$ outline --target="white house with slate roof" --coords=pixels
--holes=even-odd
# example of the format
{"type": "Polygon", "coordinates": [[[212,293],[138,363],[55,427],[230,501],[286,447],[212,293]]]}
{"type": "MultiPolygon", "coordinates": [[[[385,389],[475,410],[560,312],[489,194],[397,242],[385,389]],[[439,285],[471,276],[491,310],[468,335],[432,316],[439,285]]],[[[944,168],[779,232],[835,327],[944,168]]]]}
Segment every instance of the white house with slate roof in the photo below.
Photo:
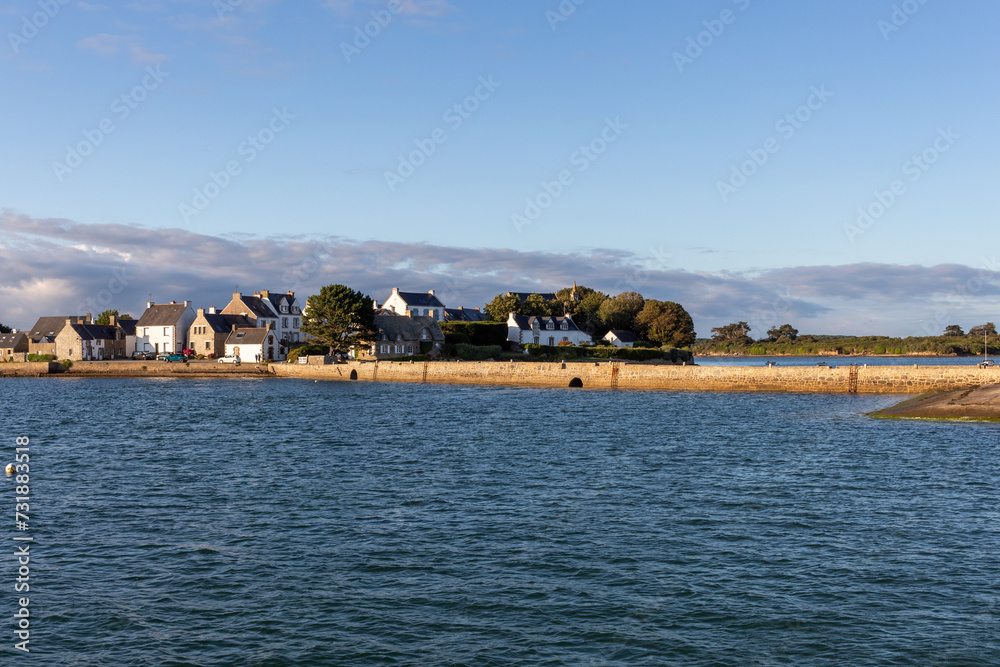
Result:
{"type": "Polygon", "coordinates": [[[135,351],[140,351],[160,353],[180,353],[186,348],[188,331],[196,316],[189,300],[181,303],[173,302],[166,304],[147,303],[147,309],[136,323],[135,351]]]}
{"type": "Polygon", "coordinates": [[[254,326],[261,328],[270,328],[273,332],[272,343],[264,348],[264,359],[273,360],[284,360],[287,356],[289,345],[303,341],[300,330],[302,315],[301,307],[293,292],[283,293],[263,290],[246,297],[241,292],[234,292],[231,302],[220,312],[224,315],[239,315],[244,317],[254,326]]]}
{"type": "Polygon", "coordinates": [[[225,342],[225,355],[230,356],[238,356],[242,362],[253,362],[257,360],[268,360],[267,349],[274,350],[278,345],[275,331],[271,328],[255,327],[248,328],[236,328],[230,333],[225,342]]]}
{"type": "Polygon", "coordinates": [[[610,330],[603,338],[603,340],[607,341],[616,347],[633,347],[634,343],[640,341],[640,338],[630,331],[624,330],[610,330]]]}
{"type": "Polygon", "coordinates": [[[429,317],[440,323],[446,320],[446,307],[435,294],[433,289],[425,293],[415,292],[402,292],[397,288],[393,288],[391,295],[381,307],[383,310],[390,311],[398,315],[429,317]]]}
{"type": "Polygon", "coordinates": [[[26,334],[22,331],[16,331],[6,334],[0,334],[0,361],[26,361],[26,356],[29,350],[29,340],[26,334]]]}
{"type": "Polygon", "coordinates": [[[404,316],[389,314],[385,315],[377,315],[374,319],[376,330],[376,340],[372,353],[379,359],[422,354],[421,345],[431,348],[426,353],[432,356],[438,356],[443,352],[445,337],[437,321],[429,316],[404,316]]]}
{"type": "Polygon", "coordinates": [[[521,345],[536,344],[555,346],[562,342],[568,342],[574,345],[593,342],[591,337],[579,329],[570,316],[521,316],[511,313],[508,319],[508,340],[521,345]]]}

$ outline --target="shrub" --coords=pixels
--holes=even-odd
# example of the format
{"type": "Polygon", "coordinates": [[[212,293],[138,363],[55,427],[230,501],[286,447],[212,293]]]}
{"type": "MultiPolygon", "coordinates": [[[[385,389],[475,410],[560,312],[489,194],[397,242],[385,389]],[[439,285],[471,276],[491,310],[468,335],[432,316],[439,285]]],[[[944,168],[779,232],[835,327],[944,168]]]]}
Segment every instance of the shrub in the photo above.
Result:
{"type": "Polygon", "coordinates": [[[749,348],[749,355],[761,356],[767,354],[767,348],[763,346],[753,346],[749,348]]]}
{"type": "Polygon", "coordinates": [[[62,365],[67,369],[72,367],[73,363],[71,360],[67,359],[62,361],[62,365]]]}
{"type": "Polygon", "coordinates": [[[147,370],[147,366],[146,365],[142,365],[140,369],[144,371],[147,370]]]}
{"type": "Polygon", "coordinates": [[[433,349],[434,343],[431,341],[420,341],[420,355],[428,355],[433,349]]]}
{"type": "MultiPolygon", "coordinates": [[[[469,339],[469,344],[478,346],[503,345],[507,341],[508,329],[506,323],[486,322],[447,322],[439,324],[444,334],[465,334],[469,339]]],[[[462,341],[454,341],[455,345],[462,341]]]]}
{"type": "Polygon", "coordinates": [[[645,341],[635,341],[632,346],[634,348],[655,348],[659,347],[658,345],[645,341]]]}
{"type": "Polygon", "coordinates": [[[43,354],[32,353],[27,355],[27,361],[32,362],[50,362],[55,360],[55,355],[43,354]]]}
{"type": "Polygon", "coordinates": [[[455,349],[456,355],[463,360],[478,361],[499,358],[503,348],[499,345],[478,346],[465,344],[456,344],[455,349]]]}
{"type": "Polygon", "coordinates": [[[567,340],[568,341],[561,341],[557,343],[557,347],[575,347],[572,342],[567,340]]]}
{"type": "Polygon", "coordinates": [[[296,363],[299,356],[308,355],[324,355],[328,354],[329,350],[328,346],[311,344],[313,345],[303,345],[293,349],[288,353],[287,358],[290,363],[296,363]]]}
{"type": "Polygon", "coordinates": [[[450,345],[463,344],[472,344],[471,338],[465,333],[458,332],[454,333],[445,333],[445,343],[450,345]]]}
{"type": "Polygon", "coordinates": [[[878,355],[882,355],[886,353],[886,348],[883,346],[876,346],[874,350],[874,354],[878,355]]]}

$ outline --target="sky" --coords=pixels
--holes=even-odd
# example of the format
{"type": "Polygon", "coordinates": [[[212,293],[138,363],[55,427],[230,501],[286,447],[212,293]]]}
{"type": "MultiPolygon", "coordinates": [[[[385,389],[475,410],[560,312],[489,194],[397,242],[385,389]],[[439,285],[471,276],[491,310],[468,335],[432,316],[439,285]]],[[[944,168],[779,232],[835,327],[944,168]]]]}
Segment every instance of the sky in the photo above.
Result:
{"type": "Polygon", "coordinates": [[[629,290],[686,306],[701,337],[729,322],[748,321],[755,337],[786,321],[805,333],[936,335],[949,323],[967,327],[998,319],[1000,251],[995,245],[1000,45],[994,36],[1000,5],[982,0],[705,1],[511,0],[493,3],[446,0],[173,0],[104,3],[69,0],[13,0],[0,3],[0,73],[0,323],[27,329],[39,316],[117,309],[139,315],[148,300],[225,306],[233,291],[290,290],[307,297],[325,284],[343,283],[383,301],[394,286],[409,292],[435,289],[449,307],[480,307],[500,291],[555,291],[576,282],[612,294],[629,290]]]}

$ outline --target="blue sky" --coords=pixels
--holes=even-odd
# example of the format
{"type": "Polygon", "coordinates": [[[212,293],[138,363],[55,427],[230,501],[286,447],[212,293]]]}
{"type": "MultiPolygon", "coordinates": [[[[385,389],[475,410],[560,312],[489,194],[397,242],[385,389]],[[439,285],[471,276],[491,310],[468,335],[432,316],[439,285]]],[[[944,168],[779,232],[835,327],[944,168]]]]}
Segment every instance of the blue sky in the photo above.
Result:
{"type": "Polygon", "coordinates": [[[116,269],[132,276],[110,305],[136,311],[147,298],[224,305],[233,286],[314,292],[326,282],[345,282],[383,300],[391,287],[445,290],[456,305],[477,306],[502,289],[552,291],[576,281],[610,292],[634,288],[649,297],[679,301],[693,313],[699,334],[731,321],[750,320],[756,334],[784,321],[810,332],[912,335],[995,320],[999,258],[992,243],[999,148],[996,26],[1000,9],[995,3],[734,1],[688,2],[381,0],[183,0],[125,3],[19,0],[0,6],[4,94],[0,172],[0,321],[26,327],[39,315],[69,312],[82,304],[107,305],[106,284],[116,269]]]}

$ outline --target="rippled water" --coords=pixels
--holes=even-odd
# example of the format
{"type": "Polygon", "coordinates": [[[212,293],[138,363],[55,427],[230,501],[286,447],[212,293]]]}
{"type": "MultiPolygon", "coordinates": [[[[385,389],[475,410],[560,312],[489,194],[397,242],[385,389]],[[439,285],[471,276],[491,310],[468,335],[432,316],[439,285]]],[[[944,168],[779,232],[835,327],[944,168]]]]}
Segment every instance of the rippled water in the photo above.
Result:
{"type": "MultiPolygon", "coordinates": [[[[796,665],[1000,665],[1000,451],[997,425],[871,421],[860,414],[899,399],[848,395],[644,393],[262,380],[120,380],[44,378],[4,380],[0,387],[4,460],[10,460],[16,435],[32,437],[32,662],[49,665],[559,665],[563,664],[796,665]]],[[[7,539],[13,538],[13,481],[2,493],[7,539]]],[[[12,665],[13,622],[8,620],[1,651],[12,665]]],[[[16,595],[0,581],[0,602],[12,615],[16,595]]],[[[1,570],[12,584],[16,565],[8,555],[1,570]]]]}
{"type": "Polygon", "coordinates": [[[764,366],[769,361],[781,366],[814,366],[821,362],[831,366],[865,365],[874,366],[931,366],[948,365],[975,366],[983,361],[985,357],[884,357],[840,356],[810,356],[804,357],[762,356],[721,357],[697,356],[694,363],[704,366],[764,366]]]}

